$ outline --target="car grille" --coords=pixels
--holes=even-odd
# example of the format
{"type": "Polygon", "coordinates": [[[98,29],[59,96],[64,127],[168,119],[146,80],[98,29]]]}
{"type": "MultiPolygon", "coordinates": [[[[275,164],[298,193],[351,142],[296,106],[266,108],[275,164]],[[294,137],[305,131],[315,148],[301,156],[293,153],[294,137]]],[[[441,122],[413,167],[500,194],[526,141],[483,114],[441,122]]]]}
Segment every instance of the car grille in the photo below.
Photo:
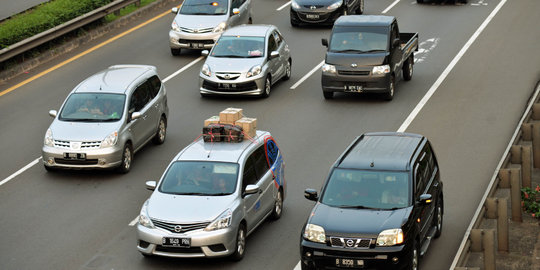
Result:
{"type": "Polygon", "coordinates": [[[70,165],[97,165],[98,163],[98,159],[71,159],[55,158],[55,163],[59,164],[70,165]]]}
{"type": "Polygon", "coordinates": [[[200,28],[198,29],[194,28],[190,28],[180,27],[180,30],[184,32],[191,33],[207,33],[212,31],[214,29],[212,28],[200,28]]]}
{"type": "Polygon", "coordinates": [[[196,43],[205,44],[214,44],[214,40],[191,40],[183,39],[179,39],[179,43],[184,44],[196,43]]]}
{"type": "MultiPolygon", "coordinates": [[[[101,141],[88,141],[84,142],[81,142],[80,150],[81,149],[92,149],[99,148],[101,144],[101,141]]],[[[69,149],[71,149],[70,145],[70,141],[60,140],[54,140],[54,143],[55,147],[69,149]]]]}
{"type": "Polygon", "coordinates": [[[166,252],[171,253],[191,253],[189,254],[198,253],[203,253],[201,248],[199,247],[191,247],[187,248],[179,247],[166,247],[159,245],[157,246],[156,247],[156,251],[166,252]]]}
{"type": "Polygon", "coordinates": [[[332,247],[339,247],[355,249],[367,249],[371,246],[372,239],[367,238],[352,238],[334,237],[330,237],[330,243],[332,247]]]}
{"type": "Polygon", "coordinates": [[[319,22],[328,20],[332,13],[310,13],[298,12],[298,16],[302,21],[311,22],[319,22]],[[308,18],[308,15],[312,15],[313,14],[317,14],[320,16],[317,18],[308,18]]]}
{"type": "Polygon", "coordinates": [[[324,7],[324,5],[304,5],[303,7],[306,8],[311,9],[312,6],[314,6],[316,9],[324,7]]]}
{"type": "Polygon", "coordinates": [[[240,77],[241,73],[216,73],[216,77],[217,77],[223,80],[234,80],[240,77]]]}
{"type": "Polygon", "coordinates": [[[370,71],[358,71],[342,70],[338,70],[338,74],[341,75],[345,75],[362,76],[368,76],[370,73],[370,71]]]}
{"type": "Polygon", "coordinates": [[[189,224],[171,223],[153,219],[151,219],[152,222],[156,227],[161,228],[174,233],[183,233],[191,231],[200,229],[204,229],[206,227],[210,224],[210,222],[194,223],[189,224]],[[181,228],[178,232],[176,229],[177,226],[180,226],[181,228]]]}
{"type": "Polygon", "coordinates": [[[252,82],[240,83],[235,83],[236,87],[232,88],[226,88],[220,87],[220,84],[204,80],[203,83],[202,87],[205,89],[213,91],[224,92],[239,92],[255,90],[257,89],[257,86],[255,82],[251,81],[252,82]]]}

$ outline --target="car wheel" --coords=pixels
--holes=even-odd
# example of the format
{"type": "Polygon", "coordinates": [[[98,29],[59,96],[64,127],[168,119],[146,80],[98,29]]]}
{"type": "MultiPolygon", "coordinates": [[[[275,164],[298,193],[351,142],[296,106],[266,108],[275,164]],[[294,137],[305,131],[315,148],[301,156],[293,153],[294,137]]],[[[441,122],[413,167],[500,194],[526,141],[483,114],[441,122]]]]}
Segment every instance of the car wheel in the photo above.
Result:
{"type": "Polygon", "coordinates": [[[180,55],[181,49],[177,48],[179,49],[171,48],[171,53],[173,56],[177,56],[180,55]]]}
{"type": "Polygon", "coordinates": [[[325,99],[332,99],[334,95],[334,92],[331,92],[323,91],[323,95],[325,99]]]}
{"type": "Polygon", "coordinates": [[[425,0],[417,0],[417,3],[421,3],[420,4],[425,2],[423,1],[425,0]]]}
{"type": "Polygon", "coordinates": [[[248,22],[248,24],[253,24],[253,21],[251,17],[249,17],[248,22]]]}
{"type": "Polygon", "coordinates": [[[440,237],[442,233],[443,219],[443,211],[444,213],[443,206],[444,208],[443,203],[442,197],[440,197],[437,202],[436,211],[436,215],[434,220],[434,224],[436,227],[436,232],[434,236],[434,238],[438,238],[440,237]]]}
{"type": "Polygon", "coordinates": [[[283,80],[289,80],[291,76],[291,71],[292,61],[290,58],[287,62],[287,64],[285,68],[286,68],[284,78],[283,76],[283,80]]]}
{"type": "Polygon", "coordinates": [[[406,61],[404,64],[403,69],[403,77],[405,81],[407,81],[411,80],[413,75],[414,57],[412,54],[406,61]]]}
{"type": "Polygon", "coordinates": [[[313,266],[306,264],[305,265],[302,261],[301,263],[301,270],[315,270],[315,269],[313,266]]]}
{"type": "Polygon", "coordinates": [[[153,143],[159,145],[164,143],[166,137],[166,133],[167,125],[165,118],[162,116],[159,122],[157,131],[153,139],[153,143]]]}
{"type": "Polygon", "coordinates": [[[281,216],[283,208],[283,194],[281,189],[280,189],[277,194],[276,198],[272,212],[271,217],[272,220],[278,220],[281,216]]]}
{"type": "Polygon", "coordinates": [[[359,14],[363,14],[364,12],[364,0],[361,0],[356,13],[359,14]]]}
{"type": "Polygon", "coordinates": [[[50,166],[44,165],[45,170],[48,172],[53,172],[57,170],[56,168],[50,166]]]}
{"type": "Polygon", "coordinates": [[[411,252],[411,256],[409,265],[408,269],[413,270],[419,270],[419,264],[420,252],[418,242],[417,244],[416,239],[413,243],[413,249],[411,252]]]}
{"type": "Polygon", "coordinates": [[[269,75],[267,75],[265,79],[264,87],[262,92],[261,93],[261,97],[264,98],[268,97],[270,95],[271,87],[271,80],[269,75]]]}
{"type": "Polygon", "coordinates": [[[388,90],[386,94],[385,95],[385,100],[387,100],[389,101],[393,99],[395,90],[395,78],[392,74],[388,85],[388,90]]]}
{"type": "Polygon", "coordinates": [[[121,165],[116,169],[121,173],[125,173],[129,172],[131,167],[132,163],[133,154],[131,145],[128,143],[124,146],[122,154],[122,160],[121,165]]]}
{"type": "Polygon", "coordinates": [[[246,229],[244,224],[240,224],[237,232],[235,252],[231,255],[231,259],[235,261],[240,261],[243,257],[245,252],[246,244],[246,229]]]}

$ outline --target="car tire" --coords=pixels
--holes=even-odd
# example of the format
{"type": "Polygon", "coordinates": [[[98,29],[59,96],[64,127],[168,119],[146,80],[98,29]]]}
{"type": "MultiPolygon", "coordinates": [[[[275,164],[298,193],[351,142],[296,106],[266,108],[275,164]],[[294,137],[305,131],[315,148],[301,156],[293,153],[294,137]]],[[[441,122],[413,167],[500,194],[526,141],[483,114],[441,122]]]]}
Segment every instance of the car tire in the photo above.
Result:
{"type": "Polygon", "coordinates": [[[315,270],[315,269],[313,266],[306,264],[305,265],[302,261],[301,263],[301,270],[315,270]]]}
{"type": "Polygon", "coordinates": [[[45,170],[48,172],[55,172],[57,169],[53,167],[45,165],[44,166],[45,170]]]}
{"type": "Polygon", "coordinates": [[[271,217],[272,220],[277,220],[281,217],[283,209],[283,194],[282,189],[279,189],[278,193],[277,194],[273,209],[270,217],[271,217]]]}
{"type": "Polygon", "coordinates": [[[253,24],[253,22],[252,17],[249,17],[248,22],[248,24],[253,24]]]}
{"type": "Polygon", "coordinates": [[[181,51],[181,49],[177,48],[179,49],[171,48],[171,54],[174,56],[176,56],[180,55],[181,51]]]}
{"type": "Polygon", "coordinates": [[[403,77],[405,81],[409,81],[412,79],[414,68],[413,69],[414,63],[414,57],[412,53],[411,55],[405,62],[402,70],[403,72],[403,77]]]}
{"type": "Polygon", "coordinates": [[[424,3],[424,0],[417,0],[417,3],[421,4],[424,3]]]}
{"type": "Polygon", "coordinates": [[[331,92],[323,91],[323,95],[325,99],[333,99],[334,93],[335,92],[331,92]]]}
{"type": "Polygon", "coordinates": [[[388,91],[389,92],[385,93],[385,100],[390,101],[393,99],[395,90],[395,79],[394,75],[391,75],[391,77],[389,81],[388,87],[388,91]]]}
{"type": "Polygon", "coordinates": [[[236,237],[235,246],[235,252],[230,256],[231,260],[236,261],[241,261],[243,257],[245,252],[246,242],[246,230],[245,225],[241,223],[239,226],[236,237]]]}
{"type": "Polygon", "coordinates": [[[409,270],[419,270],[420,249],[417,241],[415,240],[413,243],[413,249],[411,252],[410,261],[408,267],[409,270]]]}
{"type": "Polygon", "coordinates": [[[359,4],[358,8],[356,12],[356,14],[363,14],[364,12],[364,2],[366,1],[362,0],[361,0],[359,4]]]}
{"type": "Polygon", "coordinates": [[[434,235],[434,238],[438,238],[440,237],[442,233],[443,221],[444,206],[444,202],[441,196],[439,194],[439,198],[437,201],[436,209],[436,213],[434,221],[434,226],[436,226],[436,231],[434,235]]]}
{"type": "Polygon", "coordinates": [[[285,81],[290,79],[291,77],[292,60],[289,58],[286,68],[284,78],[283,76],[283,80],[285,80],[285,81]]]}
{"type": "Polygon", "coordinates": [[[157,145],[163,144],[165,141],[166,137],[167,123],[165,117],[162,116],[160,119],[156,133],[152,140],[153,143],[157,145]]]}
{"type": "Polygon", "coordinates": [[[131,168],[133,157],[133,153],[131,144],[127,143],[126,143],[123,149],[122,154],[122,161],[120,165],[117,169],[117,171],[124,174],[129,172],[131,168]]]}
{"type": "Polygon", "coordinates": [[[271,87],[271,79],[269,75],[267,75],[265,79],[264,87],[260,95],[262,98],[266,98],[270,95],[271,87]]]}

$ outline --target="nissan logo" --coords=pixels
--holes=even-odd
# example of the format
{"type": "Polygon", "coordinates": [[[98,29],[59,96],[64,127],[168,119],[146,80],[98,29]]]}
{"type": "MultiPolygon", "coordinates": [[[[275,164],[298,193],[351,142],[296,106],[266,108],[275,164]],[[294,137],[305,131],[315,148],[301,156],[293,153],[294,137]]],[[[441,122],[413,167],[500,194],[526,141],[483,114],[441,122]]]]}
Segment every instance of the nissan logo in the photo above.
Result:
{"type": "Polygon", "coordinates": [[[346,244],[348,247],[352,247],[354,245],[354,241],[352,239],[348,239],[346,242],[346,244]]]}
{"type": "Polygon", "coordinates": [[[198,33],[199,31],[199,29],[193,29],[194,34],[195,33],[198,33]]]}
{"type": "Polygon", "coordinates": [[[351,66],[351,67],[356,68],[358,65],[356,63],[352,63],[351,66]]]}
{"type": "Polygon", "coordinates": [[[314,10],[318,7],[314,6],[310,6],[311,11],[312,10],[314,10]]]}
{"type": "Polygon", "coordinates": [[[223,77],[228,80],[229,78],[230,80],[230,75],[228,74],[227,74],[223,77]]]}
{"type": "Polygon", "coordinates": [[[182,227],[181,225],[177,225],[174,227],[174,231],[179,233],[180,231],[181,233],[182,227]]]}

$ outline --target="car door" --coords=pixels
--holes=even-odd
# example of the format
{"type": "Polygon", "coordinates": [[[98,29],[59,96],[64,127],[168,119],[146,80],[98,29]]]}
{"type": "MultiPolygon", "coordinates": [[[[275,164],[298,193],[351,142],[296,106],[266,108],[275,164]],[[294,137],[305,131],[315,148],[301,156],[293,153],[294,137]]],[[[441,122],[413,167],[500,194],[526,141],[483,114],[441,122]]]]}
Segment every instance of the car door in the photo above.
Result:
{"type": "Polygon", "coordinates": [[[277,45],[277,49],[276,49],[279,53],[279,60],[276,67],[276,74],[278,74],[279,78],[283,77],[285,74],[285,67],[288,60],[286,51],[285,49],[286,45],[282,38],[282,36],[277,32],[279,31],[275,30],[272,33],[277,45]]]}
{"type": "Polygon", "coordinates": [[[270,56],[272,52],[277,50],[278,49],[277,44],[275,38],[273,34],[270,34],[268,38],[267,47],[267,56],[266,54],[267,60],[268,72],[271,76],[272,83],[273,82],[275,82],[278,77],[277,77],[279,69],[278,69],[280,61],[279,57],[271,59],[270,56]]]}
{"type": "Polygon", "coordinates": [[[243,13],[241,9],[242,0],[231,0],[230,4],[229,15],[229,19],[228,28],[238,25],[242,23],[242,19],[243,13]],[[232,10],[236,8],[237,8],[241,11],[240,12],[239,14],[234,14],[232,10]]]}
{"type": "MultiPolygon", "coordinates": [[[[403,64],[402,61],[402,51],[400,46],[400,42],[394,44],[394,40],[399,39],[399,31],[398,26],[396,21],[394,21],[391,25],[391,30],[390,34],[391,38],[390,40],[391,64],[392,65],[391,69],[396,72],[396,76],[398,75],[397,71],[400,71],[403,64]]],[[[397,76],[396,79],[397,81],[397,76]]]]}
{"type": "Polygon", "coordinates": [[[141,113],[141,117],[134,120],[130,120],[130,125],[129,129],[132,135],[133,147],[135,149],[139,148],[148,136],[147,125],[146,121],[147,117],[148,104],[150,100],[149,92],[146,85],[143,83],[136,87],[132,94],[130,98],[128,119],[130,119],[132,114],[135,112],[141,113]]]}
{"type": "MultiPolygon", "coordinates": [[[[274,184],[274,176],[270,170],[265,153],[265,149],[264,145],[260,145],[255,151],[252,156],[253,156],[255,168],[258,180],[257,184],[261,187],[262,192],[261,201],[261,206],[263,210],[263,213],[267,213],[271,211],[274,204],[274,192],[276,188],[274,184]]],[[[264,214],[260,217],[263,218],[264,214]]]]}
{"type": "Polygon", "coordinates": [[[243,167],[242,180],[242,191],[243,203],[244,207],[245,219],[247,223],[247,230],[250,231],[259,223],[261,217],[264,213],[261,208],[261,201],[262,193],[260,192],[253,194],[248,195],[244,195],[243,193],[248,185],[257,184],[257,174],[256,174],[254,158],[250,155],[247,159],[243,167]]]}
{"type": "Polygon", "coordinates": [[[249,21],[250,14],[251,0],[240,0],[240,8],[239,6],[240,12],[240,24],[247,24],[249,21]]]}
{"type": "MultiPolygon", "coordinates": [[[[416,187],[415,194],[417,202],[422,194],[430,194],[430,187],[427,185],[430,180],[431,173],[428,164],[429,157],[426,153],[424,148],[423,148],[417,159],[416,163],[415,161],[414,171],[416,187]]],[[[423,241],[426,237],[432,223],[432,219],[434,211],[434,202],[425,205],[419,204],[418,207],[419,207],[418,211],[419,215],[416,219],[421,221],[419,223],[420,227],[420,236],[423,241]]],[[[431,194],[433,199],[434,194],[431,194]]]]}
{"type": "Polygon", "coordinates": [[[147,129],[148,135],[147,139],[153,137],[156,133],[158,124],[161,116],[160,112],[163,110],[162,106],[163,102],[161,101],[162,97],[158,95],[161,85],[156,83],[156,79],[158,82],[159,80],[155,75],[151,77],[144,83],[146,86],[150,100],[148,105],[147,116],[147,129]]]}

